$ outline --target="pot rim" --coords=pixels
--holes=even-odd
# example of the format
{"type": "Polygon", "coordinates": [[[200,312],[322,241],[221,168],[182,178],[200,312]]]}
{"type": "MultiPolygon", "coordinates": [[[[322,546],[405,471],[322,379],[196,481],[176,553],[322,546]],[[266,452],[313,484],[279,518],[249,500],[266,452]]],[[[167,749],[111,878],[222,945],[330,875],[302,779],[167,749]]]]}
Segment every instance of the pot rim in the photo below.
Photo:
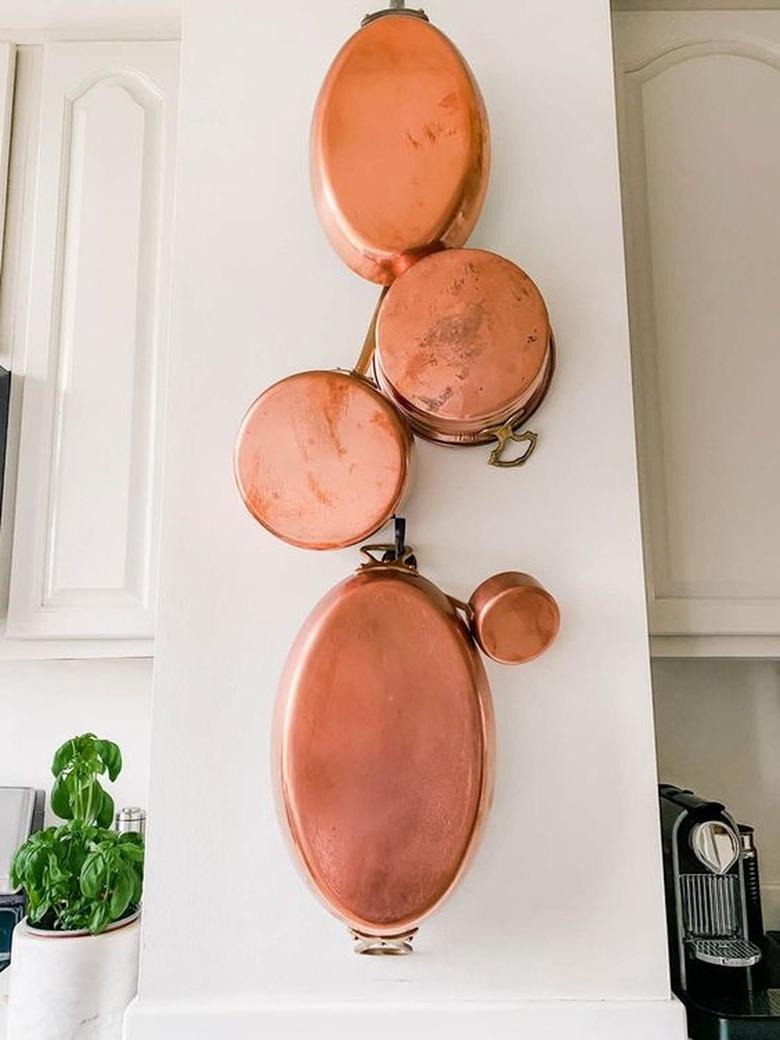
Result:
{"type": "Polygon", "coordinates": [[[496,439],[496,431],[503,425],[510,425],[514,431],[525,425],[544,402],[551,385],[556,366],[556,347],[552,328],[549,334],[547,348],[542,365],[534,380],[522,396],[513,403],[512,408],[488,417],[483,417],[468,423],[464,421],[454,422],[421,411],[398,392],[383,370],[379,356],[375,353],[373,361],[375,378],[380,390],[402,415],[414,432],[425,439],[441,443],[464,446],[483,445],[496,439]]]}
{"type": "Polygon", "coordinates": [[[24,926],[28,934],[43,939],[53,939],[82,938],[86,937],[97,938],[110,932],[118,931],[139,919],[141,912],[140,905],[133,913],[111,923],[100,933],[94,935],[87,929],[74,929],[70,930],[60,929],[42,929],[31,923],[26,915],[18,924],[18,928],[24,926]]]}

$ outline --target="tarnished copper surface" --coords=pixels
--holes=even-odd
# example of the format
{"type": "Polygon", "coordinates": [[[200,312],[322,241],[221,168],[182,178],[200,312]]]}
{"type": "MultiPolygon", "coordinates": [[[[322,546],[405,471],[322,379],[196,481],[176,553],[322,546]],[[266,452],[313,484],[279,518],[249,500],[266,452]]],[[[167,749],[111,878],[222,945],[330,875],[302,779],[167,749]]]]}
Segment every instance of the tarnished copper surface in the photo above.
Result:
{"type": "Polygon", "coordinates": [[[422,260],[391,285],[379,313],[376,331],[375,371],[381,388],[407,417],[414,430],[433,439],[470,442],[490,440],[492,429],[516,417],[525,421],[544,396],[549,384],[553,366],[552,336],[546,307],[540,292],[526,273],[505,258],[483,250],[462,249],[439,252],[422,260]]]}
{"type": "Polygon", "coordinates": [[[314,549],[329,549],[351,545],[366,538],[389,519],[402,498],[407,478],[411,438],[405,424],[391,404],[364,379],[337,371],[310,371],[288,377],[268,388],[253,404],[241,423],[235,450],[235,473],[241,495],[253,516],[272,533],[295,546],[314,549]]]}
{"type": "Polygon", "coordinates": [[[500,663],[517,664],[531,661],[545,651],[559,632],[560,616],[556,601],[532,576],[517,572],[505,572],[494,576],[481,583],[470,599],[470,605],[473,611],[472,630],[481,648],[489,656],[500,663]]]}
{"type": "Polygon", "coordinates": [[[424,254],[446,246],[462,246],[476,222],[485,196],[489,171],[489,137],[487,117],[479,89],[463,57],[444,34],[424,20],[406,13],[384,15],[363,27],[348,40],[335,59],[323,83],[314,111],[311,139],[312,184],[318,213],[332,245],[346,264],[363,277],[386,285],[424,254]]]}
{"type": "Polygon", "coordinates": [[[360,571],[330,591],[308,617],[289,656],[279,690],[274,739],[280,813],[304,872],[327,907],[361,935],[392,936],[411,928],[435,908],[454,886],[472,853],[493,789],[493,724],[491,699],[484,669],[469,633],[448,598],[429,581],[399,565],[376,565],[360,571]]]}

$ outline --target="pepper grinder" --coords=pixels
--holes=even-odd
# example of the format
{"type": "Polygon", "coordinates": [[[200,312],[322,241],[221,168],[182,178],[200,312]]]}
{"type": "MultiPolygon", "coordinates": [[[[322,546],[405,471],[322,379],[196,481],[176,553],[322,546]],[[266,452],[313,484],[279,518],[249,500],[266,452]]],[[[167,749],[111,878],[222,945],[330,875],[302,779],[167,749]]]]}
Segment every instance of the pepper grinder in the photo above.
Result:
{"type": "Polygon", "coordinates": [[[147,815],[145,811],[139,807],[125,807],[117,812],[115,816],[115,830],[119,832],[133,832],[138,833],[142,836],[145,835],[147,815]]]}

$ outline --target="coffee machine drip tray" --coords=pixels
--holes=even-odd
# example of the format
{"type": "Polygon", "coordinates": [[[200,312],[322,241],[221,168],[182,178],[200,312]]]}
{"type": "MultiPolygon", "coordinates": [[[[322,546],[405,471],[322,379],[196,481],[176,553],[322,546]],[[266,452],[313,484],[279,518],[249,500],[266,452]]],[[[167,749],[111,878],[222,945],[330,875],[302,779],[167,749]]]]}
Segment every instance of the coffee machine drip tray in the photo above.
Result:
{"type": "Polygon", "coordinates": [[[706,963],[727,967],[750,967],[758,963],[761,958],[761,951],[756,945],[749,941],[737,939],[716,940],[700,939],[689,941],[689,949],[696,959],[706,963]]]}

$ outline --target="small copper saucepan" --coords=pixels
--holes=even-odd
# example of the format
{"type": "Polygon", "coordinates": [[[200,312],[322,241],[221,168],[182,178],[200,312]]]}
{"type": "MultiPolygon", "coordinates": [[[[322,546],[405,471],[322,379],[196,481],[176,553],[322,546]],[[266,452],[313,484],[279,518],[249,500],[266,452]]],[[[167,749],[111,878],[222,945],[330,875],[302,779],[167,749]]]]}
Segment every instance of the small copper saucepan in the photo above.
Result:
{"type": "Polygon", "coordinates": [[[519,572],[504,572],[493,576],[480,584],[469,600],[471,631],[483,652],[494,660],[506,664],[518,664],[532,661],[546,650],[557,636],[560,625],[560,613],[555,599],[532,576],[519,572]]]}
{"type": "Polygon", "coordinates": [[[488,461],[497,466],[519,466],[532,452],[537,438],[531,431],[516,432],[537,409],[549,388],[554,366],[554,345],[546,305],[533,280],[515,264],[493,253],[475,249],[452,249],[426,256],[397,279],[389,289],[378,316],[374,368],[377,382],[418,434],[431,440],[452,444],[496,443],[488,461]],[[511,441],[527,444],[523,453],[512,459],[503,458],[504,449],[511,441]]]}
{"type": "Polygon", "coordinates": [[[365,18],[362,26],[343,46],[328,71],[315,106],[311,132],[311,176],[316,208],[329,240],[342,260],[356,273],[377,283],[388,284],[421,257],[439,248],[463,245],[476,222],[484,199],[489,173],[489,134],[487,117],[480,91],[462,55],[443,33],[431,25],[422,11],[403,10],[403,4],[393,4],[390,9],[365,18]]]}

